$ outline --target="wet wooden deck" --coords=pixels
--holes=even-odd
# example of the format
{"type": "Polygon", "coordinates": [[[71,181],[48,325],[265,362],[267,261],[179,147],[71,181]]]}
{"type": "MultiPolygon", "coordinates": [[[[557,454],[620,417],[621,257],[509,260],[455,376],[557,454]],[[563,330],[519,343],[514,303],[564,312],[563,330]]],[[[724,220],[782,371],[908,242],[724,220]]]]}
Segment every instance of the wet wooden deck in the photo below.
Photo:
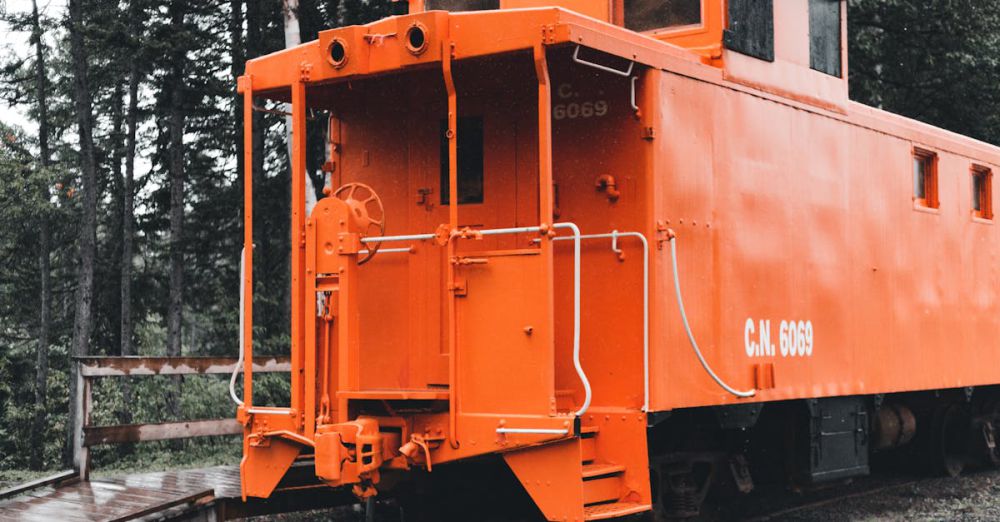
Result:
{"type": "Polygon", "coordinates": [[[260,514],[275,513],[342,505],[354,501],[341,493],[325,487],[308,478],[306,473],[291,473],[271,498],[266,500],[254,499],[247,503],[241,502],[238,466],[220,466],[208,468],[142,473],[119,477],[64,482],[31,489],[11,498],[0,500],[0,522],[23,521],[30,522],[123,521],[154,515],[195,519],[199,518],[221,520],[260,514]]]}

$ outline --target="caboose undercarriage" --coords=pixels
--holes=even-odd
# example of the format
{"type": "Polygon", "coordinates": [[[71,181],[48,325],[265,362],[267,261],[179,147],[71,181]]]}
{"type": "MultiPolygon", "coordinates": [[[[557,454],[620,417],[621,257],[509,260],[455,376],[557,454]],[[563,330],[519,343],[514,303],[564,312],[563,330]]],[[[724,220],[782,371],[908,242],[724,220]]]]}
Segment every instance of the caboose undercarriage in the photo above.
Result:
{"type": "MultiPolygon", "coordinates": [[[[1000,408],[990,368],[942,369],[918,358],[890,359],[901,342],[877,331],[863,346],[851,346],[859,332],[886,318],[881,310],[859,317],[844,297],[874,289],[904,317],[908,287],[877,279],[903,271],[876,253],[879,237],[851,250],[849,219],[887,219],[880,187],[839,194],[836,174],[855,158],[845,153],[896,131],[856,116],[725,79],[703,57],[564,10],[549,8],[470,13],[425,12],[320,33],[320,40],[251,61],[238,85],[244,99],[246,190],[242,323],[244,387],[238,417],[244,426],[243,497],[267,497],[296,460],[307,459],[324,482],[367,499],[408,478],[450,476],[440,470],[501,459],[544,517],[551,520],[607,519],[657,510],[663,517],[694,514],[716,480],[744,493],[757,481],[784,477],[800,487],[867,474],[872,456],[915,447],[937,468],[953,474],[969,463],[999,461],[993,435],[1000,408]],[[255,112],[280,110],[274,103],[286,104],[291,132],[291,404],[278,406],[255,405],[253,391],[253,170],[267,164],[254,156],[255,112]],[[811,155],[794,131],[805,129],[830,142],[829,160],[793,176],[795,161],[811,155]],[[906,377],[856,364],[854,349],[913,366],[906,377]],[[307,206],[307,171],[321,166],[326,182],[316,206],[307,206]],[[785,207],[767,183],[774,178],[789,193],[801,189],[801,201],[785,207]],[[323,148],[309,148],[309,131],[323,135],[323,148]],[[850,275],[870,257],[885,263],[850,275]]],[[[979,149],[968,143],[948,146],[962,153],[979,149]]],[[[480,470],[469,481],[486,482],[480,470]]]]}

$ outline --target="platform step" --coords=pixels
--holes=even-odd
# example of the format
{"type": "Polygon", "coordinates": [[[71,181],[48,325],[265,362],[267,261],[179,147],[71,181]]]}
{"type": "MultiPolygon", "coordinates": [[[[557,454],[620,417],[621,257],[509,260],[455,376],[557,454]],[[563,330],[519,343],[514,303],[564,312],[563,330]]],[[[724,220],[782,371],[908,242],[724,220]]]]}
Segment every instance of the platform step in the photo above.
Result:
{"type": "Polygon", "coordinates": [[[641,513],[651,510],[651,505],[647,504],[624,502],[615,502],[588,506],[584,507],[584,514],[585,520],[603,520],[616,518],[641,513]]]}
{"type": "Polygon", "coordinates": [[[621,500],[622,496],[623,480],[621,474],[614,474],[610,475],[602,475],[587,479],[583,479],[583,503],[585,506],[621,500]]]}
{"type": "Polygon", "coordinates": [[[591,425],[587,426],[581,426],[580,431],[580,435],[582,438],[593,437],[597,435],[600,430],[599,426],[595,425],[591,425]]]}
{"type": "Polygon", "coordinates": [[[616,464],[591,463],[583,465],[582,478],[587,479],[617,474],[621,473],[625,471],[625,466],[616,464]]]}

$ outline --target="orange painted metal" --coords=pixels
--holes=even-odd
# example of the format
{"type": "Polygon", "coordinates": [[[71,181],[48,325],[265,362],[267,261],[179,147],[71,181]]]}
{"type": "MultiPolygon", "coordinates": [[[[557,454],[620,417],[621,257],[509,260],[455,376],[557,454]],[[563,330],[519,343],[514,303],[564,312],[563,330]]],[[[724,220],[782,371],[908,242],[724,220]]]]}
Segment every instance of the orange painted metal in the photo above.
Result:
{"type": "MultiPolygon", "coordinates": [[[[997,168],[1000,151],[984,144],[848,101],[846,80],[811,71],[801,57],[807,34],[798,26],[776,37],[776,62],[768,63],[721,50],[724,2],[703,2],[703,27],[638,34],[609,23],[620,9],[612,1],[581,4],[595,18],[531,2],[510,0],[500,11],[423,13],[421,1],[410,1],[411,14],[320,33],[318,40],[252,60],[240,80],[246,129],[245,392],[238,414],[245,427],[243,474],[244,496],[267,496],[298,453],[315,453],[317,475],[334,487],[351,487],[360,497],[376,493],[382,471],[434,467],[490,453],[501,453],[544,514],[552,521],[608,517],[645,510],[652,503],[647,462],[646,411],[761,401],[955,387],[1000,382],[989,341],[999,325],[990,260],[997,246],[993,221],[973,215],[970,168],[997,168]],[[262,408],[252,405],[252,114],[254,97],[292,103],[292,400],[288,408],[262,408]],[[383,243],[370,262],[359,266],[366,235],[351,205],[329,196],[304,214],[307,111],[330,116],[332,185],[359,183],[372,187],[384,206],[385,235],[407,237],[383,243]],[[650,242],[648,287],[644,287],[642,244],[634,238],[585,239],[581,251],[580,363],[593,392],[590,410],[578,414],[587,394],[574,362],[574,248],[556,222],[573,222],[586,234],[639,232],[650,242]],[[481,118],[483,131],[482,202],[458,204],[462,184],[461,120],[481,118]],[[702,369],[686,336],[674,292],[668,234],[676,240],[680,281],[691,328],[710,367],[734,389],[757,389],[752,400],[728,394],[702,369]],[[912,199],[912,150],[936,153],[939,209],[915,209],[912,199]],[[643,290],[649,290],[649,357],[643,353],[643,290]],[[604,70],[573,60],[578,45],[604,70]],[[627,77],[606,71],[633,63],[627,77]],[[647,364],[650,394],[643,391],[647,364]]],[[[776,29],[802,18],[799,6],[776,7],[776,29]]]]}

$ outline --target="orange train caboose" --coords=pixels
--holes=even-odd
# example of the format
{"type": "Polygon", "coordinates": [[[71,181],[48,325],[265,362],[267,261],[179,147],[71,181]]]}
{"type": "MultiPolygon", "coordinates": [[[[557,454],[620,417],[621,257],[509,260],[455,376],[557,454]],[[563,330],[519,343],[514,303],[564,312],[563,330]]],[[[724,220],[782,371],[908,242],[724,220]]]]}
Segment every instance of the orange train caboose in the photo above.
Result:
{"type": "MultiPolygon", "coordinates": [[[[727,476],[742,492],[777,472],[800,485],[865,475],[874,452],[919,447],[931,464],[954,475],[971,462],[1000,462],[992,434],[1000,417],[997,278],[993,265],[1000,243],[992,211],[992,171],[1000,162],[1000,149],[848,100],[845,3],[835,0],[412,0],[395,4],[398,15],[369,24],[322,31],[317,40],[249,61],[238,85],[244,101],[246,219],[241,320],[244,386],[238,417],[244,425],[243,496],[267,498],[296,459],[311,461],[320,480],[366,499],[406,478],[429,479],[442,471],[499,456],[547,520],[603,519],[656,510],[665,516],[695,513],[714,477],[727,476]],[[291,132],[291,405],[265,408],[253,402],[253,113],[269,101],[289,104],[291,132]],[[307,209],[306,120],[327,121],[326,196],[307,209]]],[[[471,466],[464,481],[488,480],[471,466]]]]}

